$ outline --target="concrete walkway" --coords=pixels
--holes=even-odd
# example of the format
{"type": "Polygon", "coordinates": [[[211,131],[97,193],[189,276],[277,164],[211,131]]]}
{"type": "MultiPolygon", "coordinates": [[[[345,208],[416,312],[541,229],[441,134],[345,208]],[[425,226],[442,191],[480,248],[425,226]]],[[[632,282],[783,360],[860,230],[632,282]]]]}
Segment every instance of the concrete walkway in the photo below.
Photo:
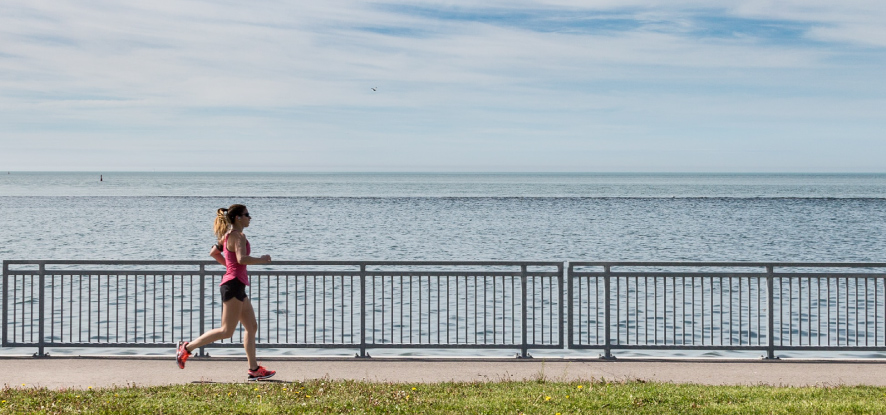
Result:
{"type": "MultiPolygon", "coordinates": [[[[546,379],[555,381],[600,379],[615,380],[642,380],[680,383],[754,385],[760,384],[789,386],[886,385],[886,360],[782,360],[778,361],[689,359],[621,359],[614,361],[562,359],[507,359],[429,358],[418,359],[392,358],[272,358],[261,360],[263,365],[278,372],[273,381],[287,382],[322,378],[385,382],[424,383],[451,381],[475,382],[546,379]]],[[[78,389],[133,385],[144,386],[209,382],[245,382],[246,366],[244,359],[218,357],[189,360],[186,370],[179,370],[173,358],[139,357],[54,357],[42,359],[19,357],[1,357],[0,362],[0,385],[78,389]]]]}

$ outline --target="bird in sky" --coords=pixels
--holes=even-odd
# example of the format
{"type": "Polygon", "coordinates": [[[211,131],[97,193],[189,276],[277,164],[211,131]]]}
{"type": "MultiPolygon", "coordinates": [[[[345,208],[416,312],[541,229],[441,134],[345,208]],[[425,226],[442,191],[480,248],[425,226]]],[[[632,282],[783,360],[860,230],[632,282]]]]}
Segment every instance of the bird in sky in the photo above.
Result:
{"type": "Polygon", "coordinates": [[[373,91],[377,91],[377,87],[371,87],[372,92],[373,91]]]}

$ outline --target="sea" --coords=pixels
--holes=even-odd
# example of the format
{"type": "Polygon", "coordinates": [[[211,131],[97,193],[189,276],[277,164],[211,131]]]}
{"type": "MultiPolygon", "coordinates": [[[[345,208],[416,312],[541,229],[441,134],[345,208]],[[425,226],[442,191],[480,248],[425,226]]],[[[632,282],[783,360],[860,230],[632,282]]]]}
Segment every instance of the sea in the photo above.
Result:
{"type": "Polygon", "coordinates": [[[255,255],[270,254],[274,260],[469,261],[693,261],[886,262],[886,174],[570,173],[338,173],[0,172],[0,207],[5,223],[0,239],[0,260],[207,260],[216,210],[237,203],[247,205],[253,219],[247,232],[255,255]]]}

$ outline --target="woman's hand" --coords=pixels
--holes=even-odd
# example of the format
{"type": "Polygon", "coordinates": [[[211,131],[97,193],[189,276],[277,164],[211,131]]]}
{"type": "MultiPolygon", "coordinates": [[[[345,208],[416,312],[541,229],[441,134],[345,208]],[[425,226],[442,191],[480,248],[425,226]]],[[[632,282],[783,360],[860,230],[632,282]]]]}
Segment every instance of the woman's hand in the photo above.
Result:
{"type": "Polygon", "coordinates": [[[271,256],[269,255],[263,255],[262,257],[261,255],[261,260],[265,262],[263,263],[270,263],[271,261],[271,256]]]}

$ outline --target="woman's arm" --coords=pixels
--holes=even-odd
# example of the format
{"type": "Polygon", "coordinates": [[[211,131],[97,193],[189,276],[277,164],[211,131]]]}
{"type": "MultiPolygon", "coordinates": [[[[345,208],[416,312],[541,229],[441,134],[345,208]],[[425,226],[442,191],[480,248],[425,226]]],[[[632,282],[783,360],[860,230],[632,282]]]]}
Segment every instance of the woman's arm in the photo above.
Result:
{"type": "Polygon", "coordinates": [[[211,257],[215,259],[218,263],[222,265],[226,265],[225,263],[225,259],[222,253],[218,248],[218,245],[213,245],[209,254],[211,257]]]}
{"type": "Polygon", "coordinates": [[[247,255],[247,244],[245,236],[238,232],[236,233],[231,232],[228,237],[228,243],[234,243],[234,250],[238,263],[244,265],[264,264],[272,262],[270,255],[264,255],[258,258],[247,255]],[[235,240],[231,240],[232,236],[235,240]]]}

